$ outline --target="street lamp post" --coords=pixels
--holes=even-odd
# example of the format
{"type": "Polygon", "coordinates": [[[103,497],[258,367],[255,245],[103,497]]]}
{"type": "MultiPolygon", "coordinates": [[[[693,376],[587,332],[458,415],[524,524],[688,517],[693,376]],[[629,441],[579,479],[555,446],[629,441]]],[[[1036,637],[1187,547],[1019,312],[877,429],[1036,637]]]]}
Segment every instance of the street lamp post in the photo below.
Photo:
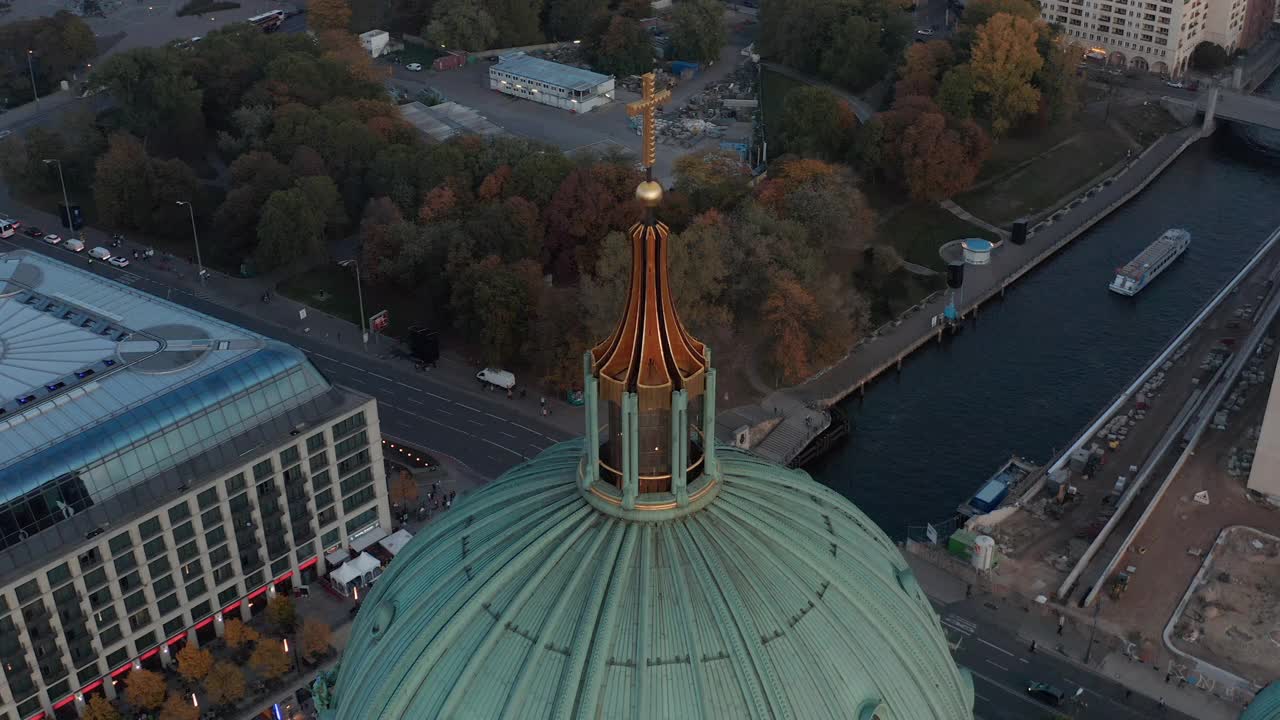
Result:
{"type": "Polygon", "coordinates": [[[70,232],[75,230],[71,215],[70,207],[61,164],[60,160],[56,159],[43,159],[44,165],[54,164],[57,166],[64,203],[64,214],[66,222],[66,226],[70,232]]]}
{"type": "Polygon", "coordinates": [[[176,205],[183,205],[187,207],[189,212],[198,268],[198,274],[202,285],[205,285],[205,271],[202,263],[199,246],[198,235],[194,215],[193,204],[189,201],[176,201],[176,205]]]}
{"type": "Polygon", "coordinates": [[[29,49],[27,55],[30,76],[33,92],[34,101],[38,110],[39,107],[39,98],[35,79],[34,75],[33,62],[32,58],[35,50],[29,49]]]}
{"type": "Polygon", "coordinates": [[[366,353],[368,350],[368,339],[369,333],[366,327],[366,319],[363,301],[360,273],[358,258],[342,261],[339,264],[344,267],[353,267],[355,274],[358,298],[360,318],[360,325],[362,332],[362,343],[366,353]]]}

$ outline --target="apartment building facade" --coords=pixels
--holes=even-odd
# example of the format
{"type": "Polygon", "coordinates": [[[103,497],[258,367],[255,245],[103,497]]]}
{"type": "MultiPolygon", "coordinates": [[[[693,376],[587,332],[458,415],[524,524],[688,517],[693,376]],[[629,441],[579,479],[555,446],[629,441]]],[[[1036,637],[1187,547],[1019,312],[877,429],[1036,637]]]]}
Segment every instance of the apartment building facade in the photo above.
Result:
{"type": "Polygon", "coordinates": [[[183,644],[211,642],[231,617],[248,618],[263,610],[270,596],[316,580],[325,573],[325,554],[390,521],[375,400],[331,385],[300,351],[37,254],[18,251],[0,257],[0,402],[0,440],[0,720],[75,719],[94,693],[112,696],[135,668],[167,666],[183,644]]]}

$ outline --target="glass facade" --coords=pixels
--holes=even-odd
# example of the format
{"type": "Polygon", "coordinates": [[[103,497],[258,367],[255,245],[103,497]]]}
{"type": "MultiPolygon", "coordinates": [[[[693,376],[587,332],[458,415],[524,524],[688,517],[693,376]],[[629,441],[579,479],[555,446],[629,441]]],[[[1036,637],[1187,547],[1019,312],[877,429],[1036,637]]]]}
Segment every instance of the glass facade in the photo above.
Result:
{"type": "MultiPolygon", "coordinates": [[[[329,389],[328,384],[300,352],[271,345],[217,370],[93,425],[67,440],[40,450],[0,471],[0,496],[6,500],[0,507],[0,549],[19,543],[25,538],[207,450],[329,389]]],[[[68,404],[90,401],[92,393],[68,404]]]]}

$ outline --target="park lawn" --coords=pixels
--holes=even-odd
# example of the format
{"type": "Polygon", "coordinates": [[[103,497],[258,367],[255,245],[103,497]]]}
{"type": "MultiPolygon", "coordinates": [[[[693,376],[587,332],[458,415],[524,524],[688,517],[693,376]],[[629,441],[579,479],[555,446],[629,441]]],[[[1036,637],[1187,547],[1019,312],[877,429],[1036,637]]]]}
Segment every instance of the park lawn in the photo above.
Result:
{"type": "MultiPolygon", "coordinates": [[[[1030,152],[1026,157],[1036,158],[1021,167],[1008,156],[1002,160],[1008,171],[993,181],[955,199],[958,204],[976,216],[998,226],[1004,226],[1021,217],[1035,215],[1051,209],[1058,201],[1084,187],[1105,171],[1124,159],[1130,148],[1126,139],[1108,126],[1100,124],[1076,125],[1078,132],[1066,139],[1050,144],[1038,153],[1030,152]]],[[[1024,151],[1034,150],[1033,146],[1025,145],[1024,151]]]]}
{"type": "Polygon", "coordinates": [[[976,237],[994,241],[999,240],[995,235],[958,218],[951,213],[935,204],[912,204],[903,208],[883,221],[877,231],[877,243],[893,246],[904,260],[939,271],[945,270],[944,265],[938,253],[938,248],[953,240],[976,237]]]}

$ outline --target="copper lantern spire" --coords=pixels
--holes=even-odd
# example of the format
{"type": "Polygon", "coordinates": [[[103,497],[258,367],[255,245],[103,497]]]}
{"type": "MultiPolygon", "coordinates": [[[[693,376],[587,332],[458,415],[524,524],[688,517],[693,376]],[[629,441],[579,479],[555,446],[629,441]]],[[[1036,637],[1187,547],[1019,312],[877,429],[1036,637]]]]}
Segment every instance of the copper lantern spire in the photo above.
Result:
{"type": "Polygon", "coordinates": [[[709,489],[713,474],[714,452],[712,447],[714,378],[707,347],[688,333],[678,316],[672,296],[668,270],[668,227],[654,218],[653,209],[661,202],[662,188],[651,176],[654,157],[654,110],[670,93],[655,93],[653,73],[643,76],[644,98],[628,106],[630,115],[643,114],[643,161],[647,179],[637,187],[636,196],[647,208],[645,218],[630,228],[633,264],[625,311],[614,332],[586,355],[588,457],[584,463],[584,487],[598,497],[626,509],[667,508],[690,503],[691,486],[709,489]],[[601,408],[606,410],[605,428],[601,428],[601,408]]]}

